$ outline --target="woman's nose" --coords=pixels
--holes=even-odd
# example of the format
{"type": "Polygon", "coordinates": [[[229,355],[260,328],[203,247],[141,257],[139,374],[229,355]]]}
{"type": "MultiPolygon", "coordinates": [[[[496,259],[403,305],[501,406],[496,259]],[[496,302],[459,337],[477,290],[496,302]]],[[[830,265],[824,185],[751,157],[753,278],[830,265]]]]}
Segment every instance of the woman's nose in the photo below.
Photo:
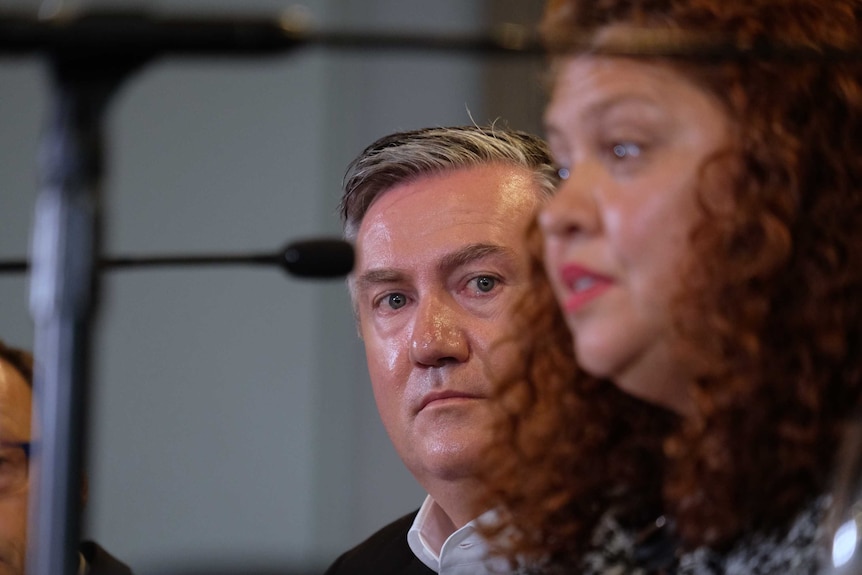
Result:
{"type": "Polygon", "coordinates": [[[576,171],[572,170],[566,179],[561,182],[556,193],[545,206],[539,216],[539,225],[545,237],[566,237],[575,235],[588,234],[595,232],[600,225],[600,220],[598,204],[600,181],[599,175],[594,167],[586,165],[576,171]]]}

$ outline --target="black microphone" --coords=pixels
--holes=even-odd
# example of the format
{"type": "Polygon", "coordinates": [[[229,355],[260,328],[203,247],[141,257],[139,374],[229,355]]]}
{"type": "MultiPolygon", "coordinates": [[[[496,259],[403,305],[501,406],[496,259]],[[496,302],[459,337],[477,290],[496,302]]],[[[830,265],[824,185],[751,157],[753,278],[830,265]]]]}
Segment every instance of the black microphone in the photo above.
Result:
{"type": "MultiPolygon", "coordinates": [[[[121,256],[102,258],[98,265],[99,269],[127,269],[151,267],[171,267],[238,264],[274,265],[295,276],[320,279],[342,277],[350,273],[354,264],[354,251],[352,245],[344,240],[327,238],[319,238],[293,242],[277,252],[270,252],[243,254],[160,255],[138,256],[121,256]]],[[[0,261],[0,273],[21,273],[29,270],[29,262],[25,260],[0,261]]]]}
{"type": "Polygon", "coordinates": [[[319,278],[341,277],[350,273],[354,265],[355,257],[352,245],[345,241],[332,239],[314,239],[297,242],[290,244],[277,254],[279,258],[279,265],[287,272],[300,277],[319,278]]]}

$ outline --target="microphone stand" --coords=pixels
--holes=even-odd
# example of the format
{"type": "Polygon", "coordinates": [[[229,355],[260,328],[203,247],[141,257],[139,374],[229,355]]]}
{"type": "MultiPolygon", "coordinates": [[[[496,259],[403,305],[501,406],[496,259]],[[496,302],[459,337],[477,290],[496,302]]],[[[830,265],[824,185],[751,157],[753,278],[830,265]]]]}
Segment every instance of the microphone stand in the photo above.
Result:
{"type": "MultiPolygon", "coordinates": [[[[41,437],[33,468],[29,498],[27,573],[31,575],[71,575],[77,572],[77,550],[80,539],[81,486],[86,430],[92,336],[92,319],[95,315],[99,283],[97,269],[101,230],[101,181],[103,173],[103,125],[106,107],[122,81],[155,56],[171,51],[171,44],[195,29],[190,25],[165,39],[157,33],[171,28],[151,20],[84,18],[70,25],[0,18],[0,50],[13,54],[44,52],[49,60],[53,91],[49,124],[41,142],[41,189],[37,197],[34,220],[30,305],[34,323],[35,382],[41,437]],[[118,22],[127,24],[122,28],[135,43],[123,44],[123,38],[109,33],[118,22]],[[112,41],[123,49],[113,50],[112,41]]],[[[264,46],[243,44],[241,29],[238,36],[216,37],[205,34],[184,36],[195,40],[189,52],[204,53],[209,46],[216,53],[271,51],[277,47],[266,41],[264,46]]]]}
{"type": "Polygon", "coordinates": [[[40,152],[41,189],[37,197],[34,224],[30,305],[35,327],[34,350],[36,359],[35,386],[41,432],[29,497],[29,549],[26,572],[33,575],[55,575],[75,573],[77,564],[77,548],[80,538],[81,478],[92,339],[90,323],[95,311],[98,291],[98,277],[95,264],[99,252],[101,199],[100,190],[103,167],[103,115],[114,91],[126,77],[145,62],[143,56],[101,65],[75,54],[65,55],[54,53],[50,60],[54,97],[40,152]]]}

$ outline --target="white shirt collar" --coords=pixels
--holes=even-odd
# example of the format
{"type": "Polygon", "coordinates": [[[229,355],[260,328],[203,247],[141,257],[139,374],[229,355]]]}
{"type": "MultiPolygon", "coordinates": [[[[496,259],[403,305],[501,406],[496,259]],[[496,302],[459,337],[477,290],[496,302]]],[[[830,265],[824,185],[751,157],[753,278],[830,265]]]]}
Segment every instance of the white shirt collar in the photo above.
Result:
{"type": "Polygon", "coordinates": [[[423,503],[407,535],[408,545],[419,560],[433,571],[441,575],[478,575],[512,573],[506,560],[499,557],[488,557],[488,543],[478,533],[476,527],[477,521],[491,521],[497,516],[493,511],[489,511],[455,531],[451,532],[451,522],[429,494],[423,503]]]}

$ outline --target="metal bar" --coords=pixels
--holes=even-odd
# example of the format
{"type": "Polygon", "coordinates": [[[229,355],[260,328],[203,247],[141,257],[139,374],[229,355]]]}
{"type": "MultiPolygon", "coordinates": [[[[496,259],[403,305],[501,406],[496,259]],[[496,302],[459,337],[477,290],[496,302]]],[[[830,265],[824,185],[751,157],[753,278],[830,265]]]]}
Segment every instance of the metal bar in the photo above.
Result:
{"type": "Polygon", "coordinates": [[[92,323],[98,291],[96,265],[100,232],[100,211],[99,190],[103,167],[102,126],[105,106],[121,78],[142,62],[137,60],[124,69],[115,66],[95,67],[78,59],[53,57],[51,64],[54,95],[52,114],[42,142],[40,162],[42,181],[37,199],[33,236],[33,269],[30,288],[30,304],[35,327],[35,387],[39,448],[35,454],[29,501],[27,573],[31,575],[71,575],[77,572],[77,549],[80,537],[81,484],[84,453],[92,323]]]}

